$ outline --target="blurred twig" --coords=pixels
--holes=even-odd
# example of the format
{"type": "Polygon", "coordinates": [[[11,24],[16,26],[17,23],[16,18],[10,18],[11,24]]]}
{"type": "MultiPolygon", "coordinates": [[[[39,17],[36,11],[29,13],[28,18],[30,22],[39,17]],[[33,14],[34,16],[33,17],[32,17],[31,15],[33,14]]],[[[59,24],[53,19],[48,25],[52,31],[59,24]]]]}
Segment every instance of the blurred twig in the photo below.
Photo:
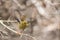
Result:
{"type": "Polygon", "coordinates": [[[34,4],[37,9],[39,13],[40,14],[44,16],[45,18],[49,19],[50,17],[50,16],[45,9],[40,5],[43,3],[36,0],[31,0],[33,4],[34,4]]]}
{"type": "Polygon", "coordinates": [[[36,40],[36,38],[29,35],[28,34],[20,33],[10,28],[3,23],[3,21],[0,21],[1,24],[6,28],[15,33],[19,35],[23,35],[28,36],[34,39],[35,40],[36,40]]]}
{"type": "Polygon", "coordinates": [[[11,31],[15,33],[19,33],[11,29],[2,22],[4,21],[0,21],[1,24],[5,27],[11,31]]]}
{"type": "Polygon", "coordinates": [[[0,20],[0,21],[7,22],[18,22],[15,20],[0,20]]]}
{"type": "Polygon", "coordinates": [[[25,9],[26,7],[21,5],[17,0],[14,0],[12,1],[16,3],[18,7],[20,7],[21,10],[25,9]]]}

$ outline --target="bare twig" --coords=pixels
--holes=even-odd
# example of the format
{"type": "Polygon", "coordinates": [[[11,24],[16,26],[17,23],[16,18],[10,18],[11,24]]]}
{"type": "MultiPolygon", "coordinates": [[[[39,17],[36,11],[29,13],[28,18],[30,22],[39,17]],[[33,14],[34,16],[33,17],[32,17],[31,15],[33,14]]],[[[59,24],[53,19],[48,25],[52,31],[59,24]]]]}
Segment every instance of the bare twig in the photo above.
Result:
{"type": "Polygon", "coordinates": [[[47,12],[41,5],[42,3],[36,0],[31,0],[32,2],[36,7],[39,13],[40,14],[47,18],[48,20],[50,17],[50,16],[47,12]]]}
{"type": "Polygon", "coordinates": [[[26,8],[24,5],[24,7],[16,0],[14,0],[12,1],[16,3],[19,8],[20,6],[20,10],[21,8],[22,10],[26,8]]]}
{"type": "Polygon", "coordinates": [[[18,22],[15,20],[0,20],[0,21],[7,22],[18,22]]]}
{"type": "MultiPolygon", "coordinates": [[[[15,33],[18,33],[18,32],[15,31],[6,26],[3,22],[4,21],[0,21],[1,24],[5,27],[11,31],[15,33]]],[[[19,34],[20,34],[21,33],[19,33],[19,34]]]]}
{"type": "Polygon", "coordinates": [[[17,34],[22,35],[28,36],[34,39],[35,40],[36,40],[36,38],[31,36],[27,34],[20,33],[10,28],[3,23],[3,21],[0,21],[1,24],[8,29],[13,32],[17,34]]]}
{"type": "Polygon", "coordinates": [[[60,5],[60,3],[52,3],[51,1],[45,0],[45,1],[47,4],[55,6],[56,5],[60,5]]]}

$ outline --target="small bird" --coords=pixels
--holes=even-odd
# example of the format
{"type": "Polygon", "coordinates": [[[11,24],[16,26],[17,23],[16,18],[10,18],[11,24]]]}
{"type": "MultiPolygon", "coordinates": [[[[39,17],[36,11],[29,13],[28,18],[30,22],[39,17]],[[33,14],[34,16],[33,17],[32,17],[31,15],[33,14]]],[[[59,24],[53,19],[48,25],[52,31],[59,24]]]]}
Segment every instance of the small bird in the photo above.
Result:
{"type": "Polygon", "coordinates": [[[16,19],[19,23],[19,29],[22,29],[24,31],[25,28],[28,27],[29,23],[25,20],[26,18],[25,14],[24,16],[23,14],[20,19],[22,20],[20,22],[16,17],[16,19]]]}
{"type": "Polygon", "coordinates": [[[26,15],[22,15],[20,19],[21,19],[21,22],[19,24],[19,29],[20,29],[24,30],[27,26],[28,28],[28,24],[29,24],[26,20],[26,15]]]}
{"type": "Polygon", "coordinates": [[[19,29],[20,29],[24,30],[27,26],[28,28],[29,23],[25,20],[23,22],[22,20],[19,24],[19,29]]]}

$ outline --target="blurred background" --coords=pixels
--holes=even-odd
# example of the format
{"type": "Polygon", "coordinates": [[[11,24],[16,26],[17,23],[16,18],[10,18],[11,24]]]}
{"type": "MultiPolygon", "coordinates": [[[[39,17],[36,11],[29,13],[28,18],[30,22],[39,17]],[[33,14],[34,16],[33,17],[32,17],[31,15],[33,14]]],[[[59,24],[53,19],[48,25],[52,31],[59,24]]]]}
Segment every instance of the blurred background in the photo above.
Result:
{"type": "Polygon", "coordinates": [[[59,40],[60,38],[60,0],[0,0],[0,40],[59,40]],[[20,36],[12,31],[10,30],[11,29],[17,31],[15,32],[20,32],[21,30],[20,28],[19,30],[19,21],[21,24],[21,19],[22,19],[28,22],[27,24],[29,24],[28,27],[26,27],[23,31],[22,29],[23,33],[28,35],[29,36],[23,35],[21,34],[20,36]],[[2,20],[4,25],[1,24],[1,22],[2,20]],[[5,27],[3,26],[6,25],[8,28],[5,27]],[[9,30],[8,27],[9,28],[11,28],[9,30]]]}

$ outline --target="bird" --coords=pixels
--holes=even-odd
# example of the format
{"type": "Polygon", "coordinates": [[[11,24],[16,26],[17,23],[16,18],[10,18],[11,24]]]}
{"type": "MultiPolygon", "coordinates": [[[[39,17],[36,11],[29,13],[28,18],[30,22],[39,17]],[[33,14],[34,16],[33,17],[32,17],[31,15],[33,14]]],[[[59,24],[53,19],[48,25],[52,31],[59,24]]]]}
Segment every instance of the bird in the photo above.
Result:
{"type": "Polygon", "coordinates": [[[29,23],[27,21],[26,19],[25,21],[26,17],[25,15],[22,15],[20,19],[22,20],[20,22],[20,20],[16,18],[17,22],[18,20],[19,29],[22,29],[24,32],[24,29],[28,27],[29,23]]]}
{"type": "Polygon", "coordinates": [[[24,30],[27,26],[28,28],[29,23],[25,20],[24,20],[20,22],[19,25],[19,29],[20,29],[24,30]]]}

